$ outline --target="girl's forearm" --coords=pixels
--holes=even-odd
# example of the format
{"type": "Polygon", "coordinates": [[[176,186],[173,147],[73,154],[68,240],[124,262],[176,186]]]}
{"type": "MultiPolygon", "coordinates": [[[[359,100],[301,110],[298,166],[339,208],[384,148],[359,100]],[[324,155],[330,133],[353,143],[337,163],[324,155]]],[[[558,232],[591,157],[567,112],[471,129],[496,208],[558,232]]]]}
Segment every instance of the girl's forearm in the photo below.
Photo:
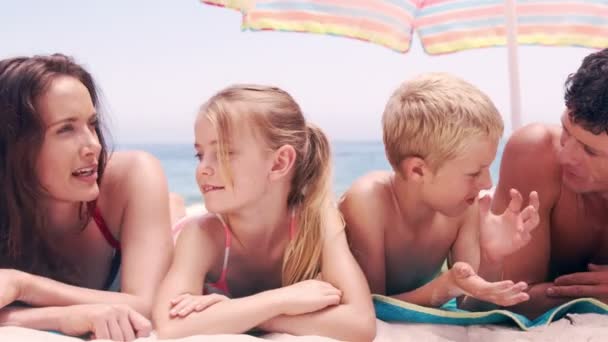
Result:
{"type": "Polygon", "coordinates": [[[281,315],[264,322],[260,327],[266,331],[286,333],[294,335],[320,335],[340,340],[349,341],[371,341],[375,338],[376,330],[376,323],[374,314],[364,314],[367,310],[359,310],[352,305],[347,305],[344,304],[328,308],[317,312],[301,315],[293,316],[281,315]]]}
{"type": "Polygon", "coordinates": [[[156,330],[160,338],[177,338],[199,334],[235,334],[244,333],[256,327],[262,323],[284,313],[280,297],[271,290],[247,297],[222,301],[211,306],[200,312],[194,312],[185,317],[169,318],[169,303],[167,303],[167,309],[163,310],[162,317],[155,317],[156,330]]]}

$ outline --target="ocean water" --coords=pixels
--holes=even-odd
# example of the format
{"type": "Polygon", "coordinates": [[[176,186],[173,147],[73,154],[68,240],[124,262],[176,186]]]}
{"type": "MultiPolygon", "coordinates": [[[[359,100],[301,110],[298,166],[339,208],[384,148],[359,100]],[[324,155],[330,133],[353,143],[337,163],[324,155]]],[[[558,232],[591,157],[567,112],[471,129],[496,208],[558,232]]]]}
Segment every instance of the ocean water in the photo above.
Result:
{"type": "MultiPolygon", "coordinates": [[[[334,189],[337,196],[341,195],[352,183],[356,179],[367,172],[375,170],[391,170],[390,166],[385,156],[383,145],[381,141],[336,141],[332,143],[334,168],[334,189]]],[[[170,191],[180,194],[189,205],[202,201],[202,197],[196,184],[194,174],[197,161],[195,157],[192,145],[186,144],[128,144],[115,149],[137,149],[144,150],[156,156],[161,162],[168,180],[170,191]]],[[[495,185],[498,179],[498,171],[504,143],[501,143],[495,160],[491,167],[492,178],[495,185]]]]}

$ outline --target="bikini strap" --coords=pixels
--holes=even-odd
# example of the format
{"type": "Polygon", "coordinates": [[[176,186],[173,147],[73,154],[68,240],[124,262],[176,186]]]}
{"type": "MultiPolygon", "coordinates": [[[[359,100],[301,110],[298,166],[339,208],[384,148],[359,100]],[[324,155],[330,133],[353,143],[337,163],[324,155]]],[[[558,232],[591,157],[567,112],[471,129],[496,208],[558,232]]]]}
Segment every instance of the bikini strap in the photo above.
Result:
{"type": "Polygon", "coordinates": [[[120,243],[112,234],[106,224],[100,212],[98,207],[95,207],[93,211],[92,217],[108,244],[117,250],[120,250],[120,243]]]}
{"type": "Polygon", "coordinates": [[[222,269],[220,277],[217,283],[220,283],[225,281],[227,273],[228,263],[231,245],[232,235],[230,230],[224,219],[218,214],[216,215],[222,224],[224,229],[225,235],[225,244],[224,257],[222,269]]]}

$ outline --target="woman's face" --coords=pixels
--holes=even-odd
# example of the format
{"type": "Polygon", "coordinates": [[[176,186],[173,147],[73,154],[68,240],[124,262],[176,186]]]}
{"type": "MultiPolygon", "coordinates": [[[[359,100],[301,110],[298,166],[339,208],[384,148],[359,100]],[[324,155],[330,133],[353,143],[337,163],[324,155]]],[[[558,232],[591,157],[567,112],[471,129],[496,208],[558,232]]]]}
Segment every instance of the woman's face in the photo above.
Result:
{"type": "Polygon", "coordinates": [[[98,160],[101,152],[101,146],[96,131],[98,123],[96,111],[87,88],[77,79],[67,76],[61,76],[53,80],[47,92],[38,98],[35,105],[40,114],[44,127],[44,137],[40,153],[37,162],[36,169],[39,180],[49,199],[67,202],[88,202],[96,199],[99,193],[97,181],[98,160]]]}

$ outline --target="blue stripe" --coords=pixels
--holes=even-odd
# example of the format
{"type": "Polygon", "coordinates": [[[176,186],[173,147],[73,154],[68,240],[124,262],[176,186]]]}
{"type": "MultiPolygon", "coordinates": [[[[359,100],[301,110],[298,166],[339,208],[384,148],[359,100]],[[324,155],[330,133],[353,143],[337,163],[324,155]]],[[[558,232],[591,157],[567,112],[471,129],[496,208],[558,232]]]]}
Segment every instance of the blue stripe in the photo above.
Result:
{"type": "Polygon", "coordinates": [[[318,14],[334,15],[340,17],[351,17],[372,20],[386,24],[396,28],[401,32],[409,34],[411,33],[412,28],[401,20],[395,17],[386,16],[382,14],[361,9],[357,9],[342,7],[327,5],[321,5],[304,2],[292,2],[274,1],[276,2],[264,3],[260,3],[256,5],[254,10],[283,11],[305,11],[318,14]]]}
{"type": "Polygon", "coordinates": [[[410,1],[404,0],[384,0],[384,2],[386,2],[403,9],[412,14],[415,14],[417,9],[416,5],[410,1]]]}
{"type": "MultiPolygon", "coordinates": [[[[533,24],[559,24],[565,26],[572,24],[580,24],[598,27],[608,27],[608,18],[592,16],[522,16],[518,18],[518,24],[526,25],[533,24]]],[[[505,17],[501,16],[476,20],[455,22],[435,25],[416,30],[421,36],[432,35],[452,31],[467,29],[494,28],[505,25],[505,17]]]]}
{"type": "Polygon", "coordinates": [[[423,8],[419,10],[418,16],[420,17],[428,15],[433,15],[445,12],[462,9],[479,8],[491,6],[496,5],[503,5],[505,0],[465,0],[463,1],[456,1],[423,7],[423,8]]]}
{"type": "MultiPolygon", "coordinates": [[[[434,15],[443,12],[447,12],[455,10],[472,9],[505,4],[504,0],[464,0],[462,1],[452,1],[422,8],[418,13],[418,17],[429,15],[434,15]]],[[[573,4],[577,5],[582,4],[586,4],[604,6],[608,6],[608,0],[515,0],[520,4],[549,4],[553,5],[560,4],[573,4]]]]}

